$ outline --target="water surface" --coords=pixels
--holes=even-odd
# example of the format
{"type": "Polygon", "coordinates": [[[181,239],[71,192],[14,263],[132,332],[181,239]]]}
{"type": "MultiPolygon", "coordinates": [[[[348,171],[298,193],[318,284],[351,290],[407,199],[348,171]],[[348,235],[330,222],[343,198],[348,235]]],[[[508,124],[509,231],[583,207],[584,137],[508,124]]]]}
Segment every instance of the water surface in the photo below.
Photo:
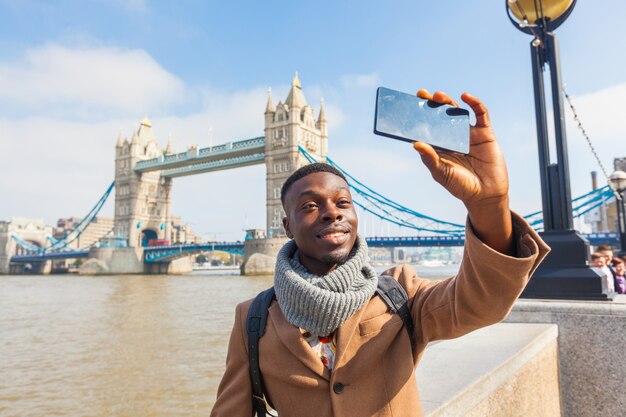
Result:
{"type": "MultiPolygon", "coordinates": [[[[224,367],[225,356],[236,304],[252,297],[272,284],[272,277],[245,277],[223,271],[179,276],[140,275],[91,277],[70,275],[30,276],[0,276],[0,416],[47,416],[205,416],[209,414],[224,367]]],[[[457,267],[440,267],[421,270],[421,274],[438,276],[452,274],[457,267]]]]}

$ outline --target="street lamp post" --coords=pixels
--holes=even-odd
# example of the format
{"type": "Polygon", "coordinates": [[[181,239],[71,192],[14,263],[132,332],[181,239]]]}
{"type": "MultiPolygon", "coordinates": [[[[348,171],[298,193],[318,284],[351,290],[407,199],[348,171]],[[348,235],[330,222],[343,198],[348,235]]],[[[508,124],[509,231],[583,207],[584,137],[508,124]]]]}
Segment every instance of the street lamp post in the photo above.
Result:
{"type": "Polygon", "coordinates": [[[617,256],[622,257],[626,256],[626,208],[625,204],[626,196],[626,172],[619,170],[614,172],[613,172],[609,178],[610,184],[616,192],[617,223],[620,243],[620,251],[617,256]]]}
{"type": "Polygon", "coordinates": [[[560,69],[558,43],[553,31],[567,19],[576,4],[576,0],[505,0],[507,15],[515,27],[524,33],[534,36],[530,44],[534,92],[544,229],[541,235],[552,250],[536,271],[522,295],[527,298],[590,299],[609,300],[615,295],[607,290],[608,278],[598,269],[589,267],[588,261],[589,251],[589,242],[574,230],[572,208],[565,121],[564,117],[562,83],[560,69]],[[549,71],[554,120],[554,135],[556,155],[555,162],[551,162],[546,107],[544,79],[544,70],[547,66],[549,71]]]}

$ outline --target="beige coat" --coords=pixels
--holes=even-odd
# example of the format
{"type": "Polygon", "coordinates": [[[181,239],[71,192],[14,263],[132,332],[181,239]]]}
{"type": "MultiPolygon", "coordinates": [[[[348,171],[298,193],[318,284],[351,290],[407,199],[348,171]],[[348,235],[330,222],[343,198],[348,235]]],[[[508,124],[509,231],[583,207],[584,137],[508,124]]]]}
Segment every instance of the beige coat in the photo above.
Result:
{"type": "MultiPolygon", "coordinates": [[[[415,325],[416,350],[412,352],[409,337],[399,316],[388,312],[384,303],[377,295],[339,327],[337,334],[337,350],[334,370],[330,373],[316,356],[297,328],[286,321],[276,301],[270,306],[266,332],[260,342],[260,363],[267,397],[281,417],[317,417],[422,416],[414,370],[427,344],[435,340],[454,338],[503,319],[523,289],[530,275],[549,250],[537,234],[518,216],[514,215],[514,229],[517,245],[517,257],[504,256],[485,245],[468,228],[463,259],[457,276],[444,281],[434,282],[419,278],[409,265],[399,266],[387,271],[403,285],[409,296],[409,305],[415,325]]],[[[251,300],[237,306],[235,322],[230,339],[225,373],[218,389],[217,399],[211,414],[215,417],[249,417],[253,415],[247,351],[246,317],[251,300]]],[[[452,369],[449,377],[455,377],[452,369]]]]}

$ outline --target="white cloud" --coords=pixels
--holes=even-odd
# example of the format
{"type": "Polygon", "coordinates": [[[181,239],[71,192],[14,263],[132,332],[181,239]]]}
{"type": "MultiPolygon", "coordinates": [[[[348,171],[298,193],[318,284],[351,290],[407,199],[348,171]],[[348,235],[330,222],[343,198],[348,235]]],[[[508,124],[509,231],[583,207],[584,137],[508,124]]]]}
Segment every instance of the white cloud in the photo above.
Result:
{"type": "Polygon", "coordinates": [[[14,114],[60,114],[64,116],[86,116],[92,117],[152,112],[156,112],[182,100],[185,94],[185,90],[183,82],[160,66],[155,60],[142,50],[132,50],[109,47],[71,48],[56,44],[50,44],[28,50],[21,59],[12,62],[0,64],[0,109],[5,109],[14,114]]]}
{"type": "MultiPolygon", "coordinates": [[[[572,98],[573,103],[585,129],[592,139],[601,142],[613,142],[619,138],[623,141],[626,137],[626,128],[624,108],[624,99],[626,96],[626,83],[622,83],[594,92],[572,98]]],[[[572,115],[567,108],[566,111],[566,116],[572,115]]],[[[570,128],[576,128],[574,123],[570,123],[570,128]]],[[[622,153],[626,148],[622,144],[622,153]]]]}
{"type": "MultiPolygon", "coordinates": [[[[614,158],[626,157],[626,124],[624,123],[623,102],[626,95],[626,83],[621,83],[604,89],[579,96],[574,96],[572,100],[583,126],[589,137],[597,155],[609,176],[614,168],[614,158]]],[[[591,190],[591,171],[597,171],[599,176],[599,185],[603,186],[606,180],[600,166],[589,145],[573,120],[573,116],[566,102],[565,116],[567,125],[567,133],[569,152],[569,161],[573,198],[591,190]]]]}

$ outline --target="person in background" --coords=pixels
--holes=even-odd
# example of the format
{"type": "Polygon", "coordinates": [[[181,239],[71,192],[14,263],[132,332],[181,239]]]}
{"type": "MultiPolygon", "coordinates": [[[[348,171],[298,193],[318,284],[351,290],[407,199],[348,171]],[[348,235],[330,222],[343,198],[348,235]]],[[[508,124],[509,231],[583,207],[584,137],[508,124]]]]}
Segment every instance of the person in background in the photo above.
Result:
{"type": "Polygon", "coordinates": [[[612,260],[612,264],[615,270],[614,283],[615,291],[620,294],[626,294],[626,290],[625,263],[622,259],[615,257],[612,260]]]}
{"type": "Polygon", "coordinates": [[[606,264],[606,257],[603,253],[599,252],[594,252],[591,256],[591,260],[593,265],[601,270],[605,276],[608,292],[615,292],[613,274],[606,264]]]}
{"type": "Polygon", "coordinates": [[[614,255],[613,251],[611,247],[607,245],[601,245],[597,247],[596,252],[603,254],[605,258],[605,263],[610,272],[612,277],[615,278],[615,271],[613,267],[612,262],[614,255]]]}

